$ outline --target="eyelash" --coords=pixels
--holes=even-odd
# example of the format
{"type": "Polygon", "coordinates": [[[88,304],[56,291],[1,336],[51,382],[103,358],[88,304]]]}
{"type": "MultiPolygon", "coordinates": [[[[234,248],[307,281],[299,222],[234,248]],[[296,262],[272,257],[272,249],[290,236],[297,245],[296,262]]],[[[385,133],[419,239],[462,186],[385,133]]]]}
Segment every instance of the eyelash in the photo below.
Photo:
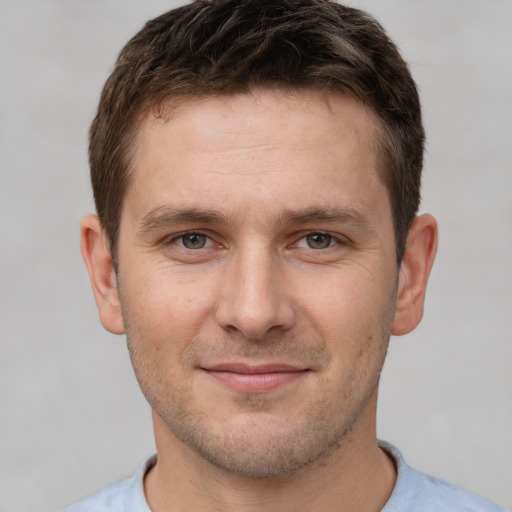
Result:
{"type": "MultiPolygon", "coordinates": [[[[168,246],[176,244],[181,240],[180,247],[181,248],[192,251],[206,248],[214,242],[210,236],[202,231],[191,230],[180,233],[165,241],[163,245],[168,246]],[[205,237],[207,246],[195,248],[186,247],[184,240],[185,236],[195,235],[205,237]]],[[[295,242],[288,247],[298,246],[300,242],[312,236],[322,236],[330,238],[326,247],[311,247],[308,242],[306,242],[311,250],[325,250],[336,245],[347,245],[348,242],[339,237],[323,231],[310,231],[305,233],[295,242]]],[[[303,247],[304,249],[308,248],[303,247]]]]}
{"type": "Polygon", "coordinates": [[[311,231],[305,234],[301,237],[299,239],[294,245],[298,246],[300,242],[305,241],[309,249],[316,250],[325,250],[334,246],[342,243],[339,237],[337,237],[327,232],[319,231],[311,231]],[[308,238],[313,236],[322,237],[328,237],[327,243],[328,245],[324,247],[312,247],[308,238]]]}
{"type": "Polygon", "coordinates": [[[203,236],[207,239],[206,243],[210,242],[213,243],[212,238],[207,234],[203,232],[195,230],[190,230],[174,235],[170,238],[164,241],[164,246],[169,246],[177,243],[181,240],[180,247],[184,249],[195,250],[188,248],[184,245],[183,240],[186,236],[194,235],[203,236]]]}

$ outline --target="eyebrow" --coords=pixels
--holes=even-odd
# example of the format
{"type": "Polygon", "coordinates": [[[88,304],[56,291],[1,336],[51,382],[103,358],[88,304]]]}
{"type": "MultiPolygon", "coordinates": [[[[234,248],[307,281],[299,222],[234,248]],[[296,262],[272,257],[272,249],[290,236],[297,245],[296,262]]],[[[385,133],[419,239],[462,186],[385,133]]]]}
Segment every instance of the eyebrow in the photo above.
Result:
{"type": "MultiPolygon", "coordinates": [[[[172,225],[184,223],[210,225],[231,225],[239,223],[233,221],[233,217],[219,210],[199,207],[184,207],[172,205],[163,205],[149,211],[136,225],[137,231],[141,232],[162,230],[172,225]]],[[[345,208],[319,207],[309,207],[282,211],[277,217],[275,223],[278,226],[301,225],[315,223],[338,224],[351,224],[375,232],[375,226],[371,219],[355,208],[349,207],[345,208]]]]}
{"type": "Polygon", "coordinates": [[[216,210],[201,208],[180,207],[169,205],[164,205],[156,208],[148,212],[136,225],[136,229],[141,232],[146,231],[155,231],[166,228],[170,225],[182,223],[205,224],[223,224],[228,223],[227,216],[221,212],[216,210]]]}
{"type": "Polygon", "coordinates": [[[278,224],[284,225],[305,224],[318,222],[330,224],[353,224],[364,228],[373,229],[374,225],[370,218],[358,210],[351,207],[343,208],[321,207],[309,207],[304,209],[292,210],[285,210],[279,217],[278,224]]]}

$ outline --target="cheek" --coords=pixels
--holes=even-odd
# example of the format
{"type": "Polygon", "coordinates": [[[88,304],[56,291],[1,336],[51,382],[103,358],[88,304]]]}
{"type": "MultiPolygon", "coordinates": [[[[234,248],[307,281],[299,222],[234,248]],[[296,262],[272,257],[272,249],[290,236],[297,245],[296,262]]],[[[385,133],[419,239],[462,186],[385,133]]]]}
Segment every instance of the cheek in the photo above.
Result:
{"type": "Polygon", "coordinates": [[[122,309],[131,351],[133,352],[137,361],[147,360],[149,364],[159,366],[165,364],[165,359],[176,361],[183,357],[183,353],[200,332],[211,312],[211,300],[205,292],[204,281],[198,278],[184,279],[167,272],[158,272],[151,275],[131,273],[139,278],[128,281],[120,280],[120,294],[122,309]]]}
{"type": "Polygon", "coordinates": [[[363,275],[343,269],[336,269],[323,279],[304,280],[297,292],[299,306],[320,331],[333,335],[347,334],[370,329],[381,323],[383,315],[387,316],[392,300],[392,286],[388,283],[384,283],[376,276],[369,274],[363,275]]]}
{"type": "Polygon", "coordinates": [[[138,316],[151,318],[153,326],[155,321],[177,323],[176,321],[198,313],[207,306],[209,294],[208,278],[198,273],[185,273],[182,269],[166,264],[155,265],[150,262],[144,261],[134,270],[127,272],[128,280],[121,279],[123,295],[131,301],[128,305],[136,305],[138,316]]]}
{"type": "Polygon", "coordinates": [[[301,294],[303,298],[301,306],[310,324],[323,341],[325,348],[330,355],[332,375],[336,375],[342,390],[346,390],[351,381],[356,388],[359,382],[364,381],[376,372],[381,365],[387,349],[393,317],[394,289],[391,280],[384,282],[376,276],[366,272],[352,272],[340,269],[321,285],[318,281],[315,287],[307,286],[312,292],[308,295],[301,294]]]}

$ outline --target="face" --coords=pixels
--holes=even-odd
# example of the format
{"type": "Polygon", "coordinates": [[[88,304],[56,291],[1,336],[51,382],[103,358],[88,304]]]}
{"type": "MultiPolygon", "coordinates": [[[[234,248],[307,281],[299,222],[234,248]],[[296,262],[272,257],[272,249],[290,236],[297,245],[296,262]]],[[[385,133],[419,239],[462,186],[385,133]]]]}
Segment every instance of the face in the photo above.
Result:
{"type": "Polygon", "coordinates": [[[362,436],[373,424],[376,391],[393,321],[397,278],[392,218],[387,191],[379,176],[375,142],[378,123],[374,116],[352,98],[310,92],[291,95],[269,91],[190,102],[178,107],[165,118],[148,117],[141,125],[135,152],[132,179],[123,204],[119,243],[118,292],[133,365],[141,388],[158,417],[159,433],[217,466],[240,473],[263,476],[290,473],[320,457],[349,437],[362,436]]]}

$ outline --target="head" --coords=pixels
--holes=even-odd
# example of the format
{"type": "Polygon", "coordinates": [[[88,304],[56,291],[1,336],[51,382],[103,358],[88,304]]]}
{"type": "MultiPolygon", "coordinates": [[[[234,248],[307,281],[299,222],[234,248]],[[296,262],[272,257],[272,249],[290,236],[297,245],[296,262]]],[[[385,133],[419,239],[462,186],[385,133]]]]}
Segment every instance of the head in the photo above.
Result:
{"type": "Polygon", "coordinates": [[[82,247],[104,327],[113,332],[127,335],[131,358],[140,386],[153,409],[159,460],[170,444],[190,462],[199,457],[225,470],[256,476],[274,476],[294,472],[341,448],[375,444],[375,413],[378,382],[391,333],[404,334],[414,328],[421,318],[426,284],[436,247],[435,221],[429,216],[415,217],[418,204],[423,141],[418,97],[407,67],[379,25],[365,14],[324,0],[199,1],[150,21],[125,47],[106,86],[91,131],[91,172],[99,217],[87,217],[82,224],[82,247]]]}
{"type": "Polygon", "coordinates": [[[134,142],[140,123],[149,111],[161,112],[164,105],[175,105],[196,99],[246,93],[258,89],[293,91],[312,89],[328,93],[345,93],[355,98],[376,114],[379,124],[375,142],[379,152],[379,173],[388,191],[392,209],[397,262],[401,262],[409,229],[419,206],[424,139],[419,99],[414,82],[396,47],[376,20],[364,12],[326,0],[271,0],[199,0],[191,4],[172,10],[149,22],[122,50],[111,75],[106,82],[90,133],[90,158],[91,176],[97,212],[105,230],[113,260],[116,265],[119,228],[124,197],[131,178],[134,142]]]}

